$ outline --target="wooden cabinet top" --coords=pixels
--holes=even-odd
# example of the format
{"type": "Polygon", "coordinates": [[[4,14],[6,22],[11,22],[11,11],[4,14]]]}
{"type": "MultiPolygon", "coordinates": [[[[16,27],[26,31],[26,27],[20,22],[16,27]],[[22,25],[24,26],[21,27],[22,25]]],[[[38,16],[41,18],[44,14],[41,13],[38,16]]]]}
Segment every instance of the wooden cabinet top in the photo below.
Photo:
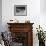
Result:
{"type": "Polygon", "coordinates": [[[6,23],[9,25],[33,25],[35,23],[6,23]]]}
{"type": "Polygon", "coordinates": [[[31,30],[32,30],[33,26],[32,28],[33,23],[6,23],[10,26],[8,27],[10,31],[14,32],[18,31],[16,32],[21,32],[19,31],[24,32],[22,31],[27,32],[31,30]]]}

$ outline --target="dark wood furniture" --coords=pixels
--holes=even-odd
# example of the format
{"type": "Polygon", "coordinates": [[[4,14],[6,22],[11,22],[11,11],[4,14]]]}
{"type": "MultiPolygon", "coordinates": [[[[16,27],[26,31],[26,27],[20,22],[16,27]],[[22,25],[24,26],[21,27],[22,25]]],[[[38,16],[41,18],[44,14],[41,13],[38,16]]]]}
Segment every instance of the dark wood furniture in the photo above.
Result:
{"type": "Polygon", "coordinates": [[[13,41],[20,43],[24,43],[23,44],[22,46],[33,46],[33,29],[32,31],[33,26],[32,28],[33,23],[6,23],[10,26],[8,27],[9,29],[10,32],[11,30],[12,36],[13,41]]]}

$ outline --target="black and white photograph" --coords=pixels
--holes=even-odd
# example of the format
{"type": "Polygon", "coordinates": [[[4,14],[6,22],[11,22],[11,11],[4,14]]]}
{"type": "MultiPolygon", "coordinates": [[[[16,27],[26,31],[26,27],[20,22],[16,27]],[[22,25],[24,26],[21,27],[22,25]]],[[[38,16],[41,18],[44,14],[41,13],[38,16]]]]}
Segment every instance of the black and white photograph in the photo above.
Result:
{"type": "Polygon", "coordinates": [[[14,16],[26,16],[27,14],[27,5],[14,5],[14,16]]]}

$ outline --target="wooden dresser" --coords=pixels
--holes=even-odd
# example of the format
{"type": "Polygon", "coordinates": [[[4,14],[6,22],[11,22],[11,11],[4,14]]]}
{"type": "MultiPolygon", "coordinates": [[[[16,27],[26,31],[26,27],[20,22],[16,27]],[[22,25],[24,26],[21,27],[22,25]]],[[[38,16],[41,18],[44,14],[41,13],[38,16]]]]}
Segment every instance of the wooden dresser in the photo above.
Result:
{"type": "Polygon", "coordinates": [[[34,24],[32,23],[6,23],[10,26],[8,27],[10,32],[12,33],[12,37],[13,41],[20,43],[24,43],[23,44],[22,46],[33,46],[33,30],[31,29],[33,29],[32,25],[34,24]]]}

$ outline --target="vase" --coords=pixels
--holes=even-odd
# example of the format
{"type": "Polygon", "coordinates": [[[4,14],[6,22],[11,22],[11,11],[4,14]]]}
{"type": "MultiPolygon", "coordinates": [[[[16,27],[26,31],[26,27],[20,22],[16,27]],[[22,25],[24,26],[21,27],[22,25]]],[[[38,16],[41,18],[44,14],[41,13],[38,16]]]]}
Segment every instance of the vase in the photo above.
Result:
{"type": "Polygon", "coordinates": [[[45,46],[45,41],[41,40],[39,40],[39,46],[45,46]]]}

